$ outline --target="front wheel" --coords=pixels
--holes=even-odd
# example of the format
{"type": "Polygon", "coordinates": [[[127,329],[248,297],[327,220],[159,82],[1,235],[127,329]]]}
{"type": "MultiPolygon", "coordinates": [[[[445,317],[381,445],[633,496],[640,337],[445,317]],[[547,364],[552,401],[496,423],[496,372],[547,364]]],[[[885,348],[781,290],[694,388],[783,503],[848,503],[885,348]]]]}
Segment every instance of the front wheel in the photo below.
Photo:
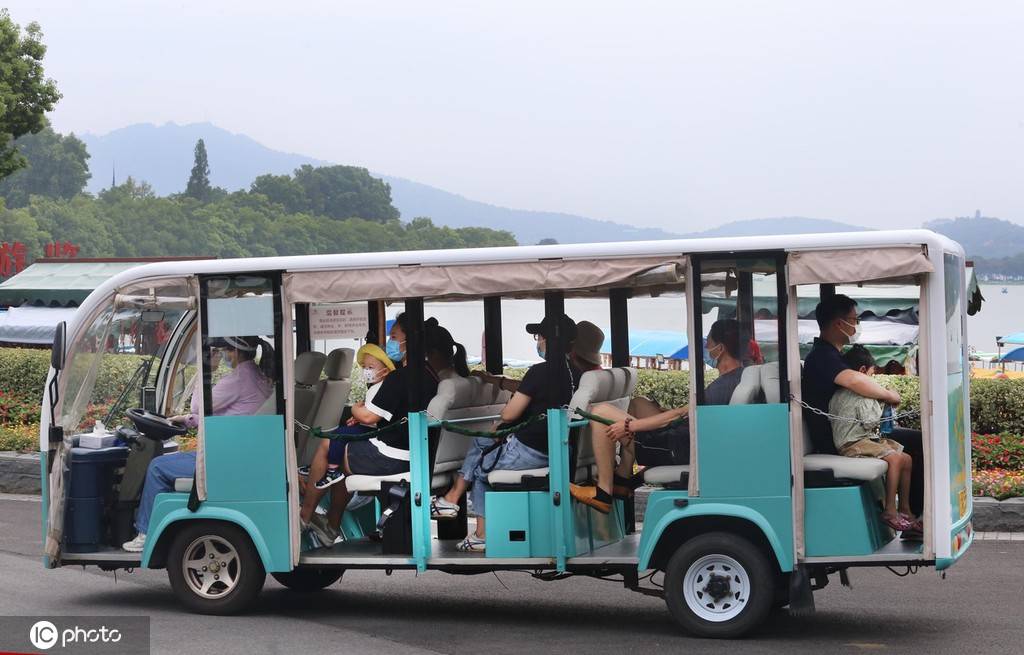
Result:
{"type": "Polygon", "coordinates": [[[304,593],[318,592],[337,582],[344,575],[344,569],[297,568],[292,571],[283,573],[271,573],[272,577],[279,583],[292,591],[304,593]]]}
{"type": "Polygon", "coordinates": [[[249,606],[262,589],[266,576],[261,560],[247,533],[235,524],[206,521],[184,527],[175,537],[169,549],[167,567],[170,583],[175,594],[191,611],[203,614],[226,615],[241,612],[249,606]]]}
{"type": "Polygon", "coordinates": [[[736,638],[742,636],[760,624],[771,610],[775,594],[775,578],[769,558],[750,541],[735,534],[718,532],[699,535],[682,544],[668,562],[665,580],[665,597],[668,608],[674,620],[686,631],[696,636],[712,638],[736,638]]]}

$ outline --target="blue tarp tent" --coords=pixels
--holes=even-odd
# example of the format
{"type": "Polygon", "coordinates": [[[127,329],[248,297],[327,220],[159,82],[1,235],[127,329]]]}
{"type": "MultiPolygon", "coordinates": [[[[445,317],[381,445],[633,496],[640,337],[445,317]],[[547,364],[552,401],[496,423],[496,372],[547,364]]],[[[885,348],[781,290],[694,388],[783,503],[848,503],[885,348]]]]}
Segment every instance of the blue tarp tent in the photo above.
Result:
{"type": "Polygon", "coordinates": [[[1003,344],[1007,344],[1024,345],[1024,332],[1018,332],[996,339],[1003,344]]]}
{"type": "MultiPolygon", "coordinates": [[[[688,356],[688,339],[685,333],[672,331],[650,330],[629,330],[629,356],[652,358],[660,355],[667,359],[685,360],[688,356]]],[[[600,351],[606,353],[611,353],[611,340],[607,335],[600,351]]],[[[609,334],[610,330],[605,330],[605,335],[609,334]]]]}
{"type": "Polygon", "coordinates": [[[1005,362],[1024,362],[1024,348],[1017,348],[1004,355],[996,361],[1005,362]]]}

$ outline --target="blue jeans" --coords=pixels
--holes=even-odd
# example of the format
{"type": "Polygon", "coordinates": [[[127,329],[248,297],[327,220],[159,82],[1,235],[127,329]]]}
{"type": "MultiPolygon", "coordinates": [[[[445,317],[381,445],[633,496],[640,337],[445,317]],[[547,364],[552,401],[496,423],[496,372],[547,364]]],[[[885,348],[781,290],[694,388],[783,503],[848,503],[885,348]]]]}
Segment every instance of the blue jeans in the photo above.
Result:
{"type": "Polygon", "coordinates": [[[539,468],[548,466],[548,456],[520,442],[514,435],[510,435],[502,447],[492,451],[485,456],[481,456],[483,448],[478,452],[473,453],[479,446],[479,442],[485,442],[482,447],[486,448],[495,442],[491,439],[476,439],[466,458],[467,465],[463,469],[463,477],[471,483],[470,496],[474,512],[479,517],[485,517],[485,494],[488,489],[486,481],[488,475],[483,470],[525,470],[539,468]],[[466,470],[472,455],[476,458],[476,464],[467,476],[466,470]]]}
{"type": "Polygon", "coordinates": [[[148,468],[140,502],[136,517],[135,526],[139,532],[143,534],[148,533],[148,527],[156,496],[160,493],[173,491],[175,478],[187,478],[194,477],[196,468],[196,452],[180,452],[158,456],[151,461],[148,468]]]}

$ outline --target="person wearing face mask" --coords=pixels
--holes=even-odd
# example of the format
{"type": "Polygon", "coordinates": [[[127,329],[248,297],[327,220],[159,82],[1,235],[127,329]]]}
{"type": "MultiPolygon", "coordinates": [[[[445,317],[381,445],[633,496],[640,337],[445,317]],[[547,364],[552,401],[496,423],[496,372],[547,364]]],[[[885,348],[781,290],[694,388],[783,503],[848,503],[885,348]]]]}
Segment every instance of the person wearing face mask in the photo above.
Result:
{"type": "MultiPolygon", "coordinates": [[[[821,332],[804,361],[801,388],[802,400],[810,406],[827,413],[833,396],[838,389],[843,388],[865,398],[873,399],[895,407],[901,403],[901,394],[881,386],[869,376],[848,366],[841,356],[842,350],[851,343],[856,343],[860,335],[860,324],[855,301],[844,294],[835,294],[820,301],[814,313],[821,332]]],[[[924,461],[920,431],[896,428],[888,437],[904,445],[904,452],[912,458],[913,465],[910,493],[910,507],[916,517],[923,512],[924,461]]],[[[816,453],[838,454],[834,444],[833,430],[828,418],[804,408],[803,415],[816,453]]],[[[903,533],[904,538],[915,538],[915,533],[903,533]]]]}
{"type": "MultiPolygon", "coordinates": [[[[395,364],[385,351],[375,344],[366,343],[356,352],[356,362],[361,367],[360,376],[367,387],[363,402],[354,403],[350,408],[350,415],[345,424],[327,433],[334,435],[355,435],[370,431],[385,414],[380,409],[373,405],[373,401],[385,377],[396,369],[395,364]]],[[[336,440],[323,439],[309,467],[300,467],[299,474],[316,480],[315,489],[325,489],[342,480],[344,476],[340,470],[344,456],[344,443],[336,440]]]]}
{"type": "MultiPolygon", "coordinates": [[[[446,375],[468,375],[465,348],[453,340],[449,332],[432,317],[424,322],[422,337],[424,359],[418,363],[409,361],[406,352],[406,337],[414,327],[404,313],[398,316],[392,326],[384,354],[393,366],[368,395],[361,408],[353,407],[351,425],[376,430],[398,423],[411,412],[422,411],[436,394],[439,380],[446,375]],[[419,367],[419,387],[413,401],[410,396],[414,367],[419,367]]],[[[313,530],[322,541],[332,543],[337,534],[343,513],[351,497],[343,482],[346,475],[395,475],[409,471],[409,433],[406,425],[372,438],[347,442],[336,441],[326,448],[334,451],[333,458],[340,464],[329,479],[322,480],[305,494],[300,514],[302,525],[313,530]],[[327,488],[332,486],[332,497],[326,527],[316,518],[315,510],[327,488]]],[[[326,457],[315,459],[309,475],[312,480],[322,471],[326,472],[326,457]]],[[[363,346],[376,359],[380,359],[380,348],[363,346]]]]}
{"type": "MultiPolygon", "coordinates": [[[[257,336],[216,338],[210,342],[210,371],[215,370],[222,362],[230,371],[218,380],[211,390],[211,415],[254,415],[260,410],[273,393],[272,370],[274,358],[270,345],[257,336]],[[255,362],[259,353],[259,365],[255,362]]],[[[167,454],[156,457],[149,464],[135,523],[138,534],[133,540],[122,545],[123,549],[130,552],[141,552],[144,548],[149,521],[157,493],[173,491],[175,478],[186,478],[195,476],[196,453],[192,451],[167,454]]],[[[199,421],[199,403],[202,396],[197,379],[197,389],[193,393],[190,405],[190,413],[169,417],[170,421],[195,428],[199,421]]]]}
{"type": "MultiPolygon", "coordinates": [[[[570,492],[575,499],[603,513],[609,513],[614,497],[629,497],[639,482],[632,475],[634,463],[644,467],[688,464],[690,445],[689,426],[681,420],[688,416],[689,405],[667,410],[651,400],[639,397],[632,399],[627,412],[609,404],[598,404],[589,412],[615,422],[609,425],[592,421],[591,437],[597,471],[596,486],[570,484],[570,492]],[[616,445],[619,446],[619,460],[616,464],[616,445]]],[[[710,405],[727,405],[741,380],[743,366],[740,360],[738,322],[733,319],[722,319],[711,325],[704,349],[704,360],[709,367],[717,369],[720,375],[705,388],[704,403],[710,405]]]]}

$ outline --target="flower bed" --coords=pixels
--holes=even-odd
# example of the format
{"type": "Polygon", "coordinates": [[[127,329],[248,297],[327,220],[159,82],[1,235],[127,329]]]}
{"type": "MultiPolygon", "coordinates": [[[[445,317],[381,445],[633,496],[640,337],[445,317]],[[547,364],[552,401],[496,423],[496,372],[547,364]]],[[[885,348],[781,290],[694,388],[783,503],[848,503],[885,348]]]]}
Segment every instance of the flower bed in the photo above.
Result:
{"type": "Polygon", "coordinates": [[[1018,470],[992,469],[975,470],[973,475],[974,495],[994,498],[998,500],[1024,496],[1024,471],[1018,470]]]}

